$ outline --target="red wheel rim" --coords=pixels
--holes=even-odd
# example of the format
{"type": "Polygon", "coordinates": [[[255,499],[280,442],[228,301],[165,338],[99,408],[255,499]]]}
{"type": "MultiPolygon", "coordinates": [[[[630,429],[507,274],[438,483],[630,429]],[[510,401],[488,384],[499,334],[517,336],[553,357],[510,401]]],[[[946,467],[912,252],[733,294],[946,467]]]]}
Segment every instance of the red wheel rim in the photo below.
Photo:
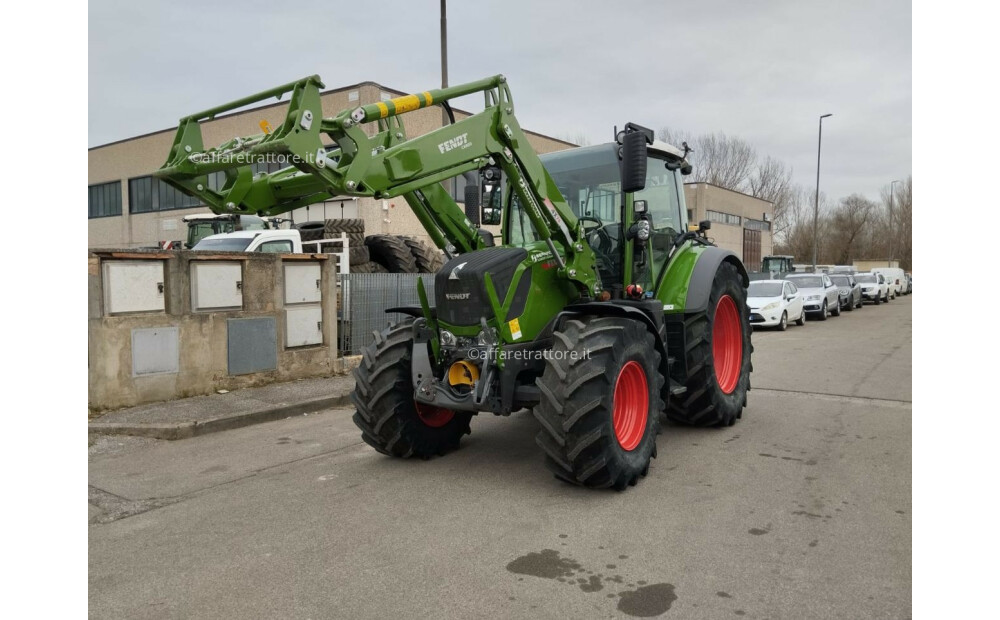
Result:
{"type": "Polygon", "coordinates": [[[649,400],[647,381],[645,373],[641,365],[634,361],[629,361],[622,368],[616,381],[613,404],[613,425],[617,441],[624,450],[630,451],[637,447],[644,435],[647,423],[649,400]]]}
{"type": "Polygon", "coordinates": [[[742,358],[742,327],[739,313],[735,303],[731,296],[725,295],[719,299],[715,312],[712,347],[716,379],[722,392],[728,394],[734,391],[739,380],[742,358]]]}
{"type": "Polygon", "coordinates": [[[427,426],[435,428],[441,427],[448,423],[454,416],[454,412],[441,407],[415,402],[415,406],[419,419],[427,426]]]}

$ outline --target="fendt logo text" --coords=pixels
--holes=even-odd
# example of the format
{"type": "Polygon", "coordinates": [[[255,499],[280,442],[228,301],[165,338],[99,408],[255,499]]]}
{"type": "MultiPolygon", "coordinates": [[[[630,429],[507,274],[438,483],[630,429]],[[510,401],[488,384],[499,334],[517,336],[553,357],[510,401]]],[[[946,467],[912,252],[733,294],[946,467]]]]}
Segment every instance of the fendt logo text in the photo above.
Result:
{"type": "Polygon", "coordinates": [[[464,133],[456,137],[441,143],[438,146],[440,153],[444,154],[445,153],[460,148],[466,148],[472,145],[468,142],[467,133],[464,133]]]}

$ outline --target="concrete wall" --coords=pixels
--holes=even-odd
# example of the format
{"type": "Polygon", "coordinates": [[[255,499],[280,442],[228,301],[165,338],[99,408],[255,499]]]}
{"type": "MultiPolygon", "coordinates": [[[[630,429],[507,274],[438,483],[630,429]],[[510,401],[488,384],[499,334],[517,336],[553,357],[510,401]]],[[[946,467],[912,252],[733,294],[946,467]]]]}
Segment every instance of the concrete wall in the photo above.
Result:
{"type": "MultiPolygon", "coordinates": [[[[183,240],[186,236],[186,228],[181,219],[185,215],[210,212],[207,207],[134,214],[129,213],[128,179],[149,175],[163,164],[173,140],[176,128],[157,132],[93,148],[88,151],[88,185],[120,180],[122,193],[122,215],[88,220],[88,248],[128,248],[151,247],[162,241],[183,240]]],[[[414,236],[429,243],[429,238],[404,200],[399,198],[383,201],[362,198],[355,200],[333,201],[295,210],[288,216],[299,222],[341,217],[341,204],[344,217],[359,217],[365,220],[367,234],[394,234],[414,236]]],[[[201,124],[205,146],[217,145],[236,136],[245,136],[260,133],[259,121],[266,120],[275,127],[285,119],[287,102],[229,115],[201,124]]],[[[323,115],[329,118],[342,110],[405,94],[370,82],[325,92],[322,96],[323,115]]],[[[435,106],[406,114],[403,118],[408,137],[420,136],[442,126],[442,108],[435,106]]],[[[540,153],[574,147],[571,143],[528,132],[528,141],[540,153]]],[[[457,120],[469,116],[464,112],[456,109],[457,120]]],[[[371,134],[376,125],[368,124],[364,129],[371,134]]],[[[178,117],[194,110],[178,110],[178,117]]]]}
{"type": "MultiPolygon", "coordinates": [[[[685,199],[689,213],[689,223],[694,224],[709,218],[707,214],[709,210],[736,215],[742,218],[740,226],[713,221],[709,235],[720,247],[730,250],[743,260],[743,237],[747,219],[773,221],[773,205],[767,201],[707,183],[690,183],[684,185],[685,199]]],[[[773,231],[761,230],[761,257],[773,254],[773,231]]],[[[746,265],[750,271],[761,267],[757,265],[746,265]]]]}
{"type": "Polygon", "coordinates": [[[88,255],[88,343],[89,409],[97,411],[210,393],[308,377],[327,376],[341,372],[341,360],[337,358],[336,307],[336,261],[323,255],[285,255],[248,253],[140,252],[97,252],[88,255]],[[106,307],[104,263],[124,260],[150,261],[163,266],[164,311],[112,315],[106,307]],[[305,263],[320,264],[321,285],[322,344],[288,348],[285,339],[286,328],[284,265],[305,263]],[[276,322],[277,364],[274,370],[237,375],[228,374],[228,319],[272,317],[276,322]],[[200,312],[192,312],[190,272],[193,261],[239,261],[242,265],[242,309],[200,312]],[[177,327],[179,340],[179,362],[176,372],[133,376],[133,329],[177,327]]]}

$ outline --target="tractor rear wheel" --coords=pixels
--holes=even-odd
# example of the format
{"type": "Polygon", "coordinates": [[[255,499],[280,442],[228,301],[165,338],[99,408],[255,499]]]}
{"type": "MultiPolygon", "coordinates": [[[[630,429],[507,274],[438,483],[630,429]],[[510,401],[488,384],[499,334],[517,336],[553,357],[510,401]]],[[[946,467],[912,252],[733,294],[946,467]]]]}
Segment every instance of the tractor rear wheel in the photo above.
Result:
{"type": "Polygon", "coordinates": [[[670,400],[667,411],[667,418],[678,423],[696,426],[732,426],[742,415],[750,385],[752,343],[745,289],[740,275],[735,266],[727,261],[719,266],[713,281],[707,310],[691,314],[685,318],[686,372],[686,392],[670,400]]]}
{"type": "Polygon", "coordinates": [[[470,433],[470,422],[472,414],[421,404],[414,402],[411,374],[412,346],[412,319],[408,319],[376,335],[375,342],[365,350],[361,362],[355,371],[356,385],[351,397],[357,409],[352,421],[362,430],[362,439],[380,453],[405,458],[413,456],[426,459],[456,449],[462,436],[470,433]]]}
{"type": "Polygon", "coordinates": [[[560,480],[588,487],[611,487],[619,491],[636,484],[639,478],[647,474],[651,459],[656,456],[656,438],[664,405],[661,395],[664,379],[660,371],[660,355],[655,349],[653,335],[639,322],[622,318],[583,316],[567,320],[553,335],[554,345],[542,376],[537,382],[542,399],[532,412],[542,426],[535,440],[545,452],[546,465],[560,480]]]}

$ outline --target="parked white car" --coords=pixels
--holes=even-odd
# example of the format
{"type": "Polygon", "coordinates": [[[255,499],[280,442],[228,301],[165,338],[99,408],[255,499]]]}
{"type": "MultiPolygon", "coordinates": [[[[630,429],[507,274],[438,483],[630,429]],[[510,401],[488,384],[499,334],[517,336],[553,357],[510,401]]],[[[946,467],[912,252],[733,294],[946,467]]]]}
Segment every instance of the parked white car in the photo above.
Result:
{"type": "Polygon", "coordinates": [[[855,278],[861,286],[863,300],[871,302],[878,306],[882,301],[889,302],[889,288],[885,278],[881,273],[857,273],[855,278]]]}
{"type": "Polygon", "coordinates": [[[810,315],[814,315],[821,321],[826,320],[828,312],[834,316],[840,316],[839,289],[825,272],[815,274],[789,274],[786,279],[796,285],[799,291],[799,295],[803,297],[804,311],[810,315]]]}
{"type": "Polygon", "coordinates": [[[893,299],[898,296],[904,294],[906,285],[905,280],[905,272],[899,268],[873,268],[872,273],[881,273],[885,278],[889,288],[889,296],[893,299]]]}
{"type": "Polygon", "coordinates": [[[287,230],[249,230],[211,235],[204,238],[191,249],[197,251],[263,252],[272,253],[303,253],[302,243],[299,231],[295,229],[287,230]]]}
{"type": "Polygon", "coordinates": [[[747,303],[750,308],[750,323],[756,326],[777,327],[781,332],[786,329],[789,321],[794,321],[800,326],[805,324],[805,314],[802,297],[794,283],[786,280],[760,280],[751,282],[748,289],[747,303]]]}

